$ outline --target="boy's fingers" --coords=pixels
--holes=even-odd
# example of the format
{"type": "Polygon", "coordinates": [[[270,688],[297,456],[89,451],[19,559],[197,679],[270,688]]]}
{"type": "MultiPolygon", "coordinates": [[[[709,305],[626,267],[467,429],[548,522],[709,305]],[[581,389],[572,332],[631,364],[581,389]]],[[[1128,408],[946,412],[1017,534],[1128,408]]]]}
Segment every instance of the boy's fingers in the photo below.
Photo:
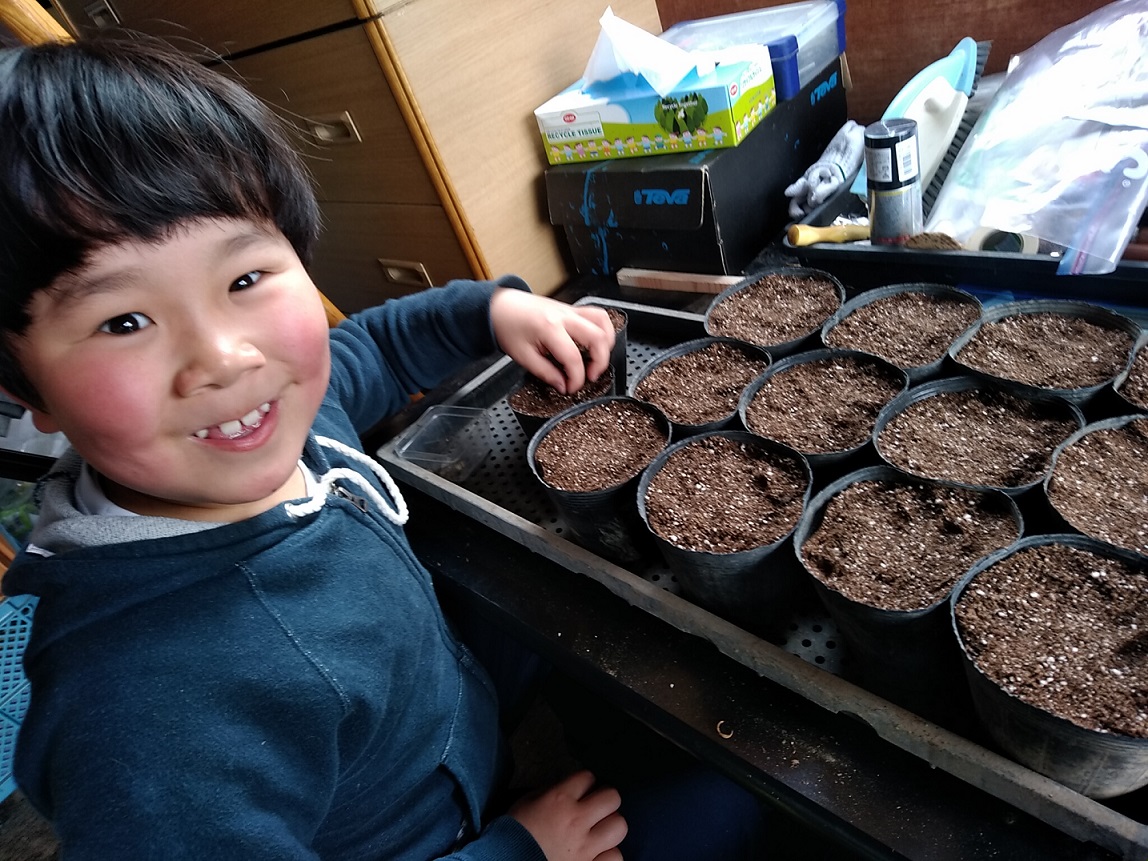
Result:
{"type": "Polygon", "coordinates": [[[573,773],[558,784],[564,788],[572,794],[575,798],[582,799],[595,785],[596,779],[592,772],[588,770],[580,770],[573,773]]]}
{"type": "Polygon", "coordinates": [[[610,357],[616,336],[609,318],[604,309],[596,308],[585,308],[581,321],[582,325],[577,327],[571,326],[571,336],[581,345],[588,355],[585,365],[586,376],[590,379],[597,380],[609,365],[610,357]],[[586,316],[591,312],[598,312],[590,316],[586,316]]]}
{"type": "Polygon", "coordinates": [[[575,314],[566,313],[554,319],[539,335],[538,341],[515,357],[526,370],[564,394],[571,394],[581,389],[588,380],[598,380],[608,367],[614,340],[614,331],[607,312],[600,308],[579,308],[575,314]]]}
{"type": "Polygon", "coordinates": [[[564,392],[568,394],[578,391],[586,381],[586,367],[578,345],[566,337],[550,348],[550,355],[559,364],[564,380],[564,392]]]}
{"type": "Polygon", "coordinates": [[[596,843],[604,849],[616,847],[622,842],[628,832],[628,826],[623,816],[619,813],[615,812],[597,822],[590,830],[590,835],[596,843]]]}
{"type": "Polygon", "coordinates": [[[600,809],[603,816],[618,810],[621,805],[621,795],[615,788],[608,786],[601,786],[593,789],[585,795],[583,800],[593,803],[596,809],[600,809]]]}
{"type": "Polygon", "coordinates": [[[599,379],[609,366],[610,354],[610,350],[606,349],[596,350],[591,348],[589,356],[589,361],[585,363],[584,370],[586,378],[594,380],[599,379]]]}

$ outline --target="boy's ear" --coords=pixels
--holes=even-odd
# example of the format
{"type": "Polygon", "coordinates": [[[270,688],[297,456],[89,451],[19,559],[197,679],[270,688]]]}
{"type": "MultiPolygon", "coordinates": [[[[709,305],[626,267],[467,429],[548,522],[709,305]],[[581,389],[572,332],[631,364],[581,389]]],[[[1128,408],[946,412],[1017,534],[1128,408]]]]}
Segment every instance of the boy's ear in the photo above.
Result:
{"type": "Polygon", "coordinates": [[[0,394],[10,401],[23,407],[31,414],[33,423],[37,430],[45,435],[57,432],[61,429],[52,416],[45,410],[34,406],[0,387],[0,394]]]}
{"type": "Polygon", "coordinates": [[[40,433],[45,434],[50,434],[55,433],[61,430],[58,424],[52,416],[48,413],[25,404],[32,416],[33,424],[40,433]]]}

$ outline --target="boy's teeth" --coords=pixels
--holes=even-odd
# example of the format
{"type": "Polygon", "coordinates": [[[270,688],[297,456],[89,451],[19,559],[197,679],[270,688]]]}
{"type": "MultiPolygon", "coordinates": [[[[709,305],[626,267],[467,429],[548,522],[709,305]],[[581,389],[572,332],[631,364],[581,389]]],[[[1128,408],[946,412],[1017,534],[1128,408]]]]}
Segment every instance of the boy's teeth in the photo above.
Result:
{"type": "MultiPolygon", "coordinates": [[[[235,437],[242,433],[244,428],[253,428],[258,427],[264,417],[270,410],[270,403],[264,403],[239,419],[224,422],[217,426],[219,434],[224,437],[235,437]]],[[[212,429],[206,428],[195,432],[195,436],[201,439],[207,439],[212,429]]]]}

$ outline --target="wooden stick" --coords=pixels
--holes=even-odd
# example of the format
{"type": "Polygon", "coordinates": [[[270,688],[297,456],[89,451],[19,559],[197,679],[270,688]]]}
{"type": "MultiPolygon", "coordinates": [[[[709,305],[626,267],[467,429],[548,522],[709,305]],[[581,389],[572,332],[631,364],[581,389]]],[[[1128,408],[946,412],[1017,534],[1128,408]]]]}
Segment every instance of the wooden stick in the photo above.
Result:
{"type": "Polygon", "coordinates": [[[616,272],[617,283],[622,286],[689,292],[717,294],[726,288],[745,279],[741,275],[716,275],[630,268],[622,268],[616,272]]]}
{"type": "Polygon", "coordinates": [[[794,224],[787,230],[787,237],[790,244],[796,247],[806,246],[817,243],[841,243],[868,239],[870,231],[868,225],[834,225],[822,227],[817,227],[805,224],[794,224]]]}
{"type": "Polygon", "coordinates": [[[326,295],[320,292],[320,296],[326,315],[329,327],[337,327],[346,317],[342,311],[336,306],[332,302],[326,295]]]}

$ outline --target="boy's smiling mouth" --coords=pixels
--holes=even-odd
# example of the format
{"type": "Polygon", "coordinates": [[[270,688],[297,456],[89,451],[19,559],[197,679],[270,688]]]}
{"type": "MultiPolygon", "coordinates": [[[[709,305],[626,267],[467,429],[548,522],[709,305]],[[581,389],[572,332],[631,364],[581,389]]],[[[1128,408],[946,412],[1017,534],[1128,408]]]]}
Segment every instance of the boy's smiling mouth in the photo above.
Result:
{"type": "Polygon", "coordinates": [[[259,428],[264,418],[271,410],[271,403],[264,403],[240,418],[226,421],[218,425],[196,431],[194,435],[200,439],[224,439],[231,440],[239,438],[248,434],[259,428]]]}

